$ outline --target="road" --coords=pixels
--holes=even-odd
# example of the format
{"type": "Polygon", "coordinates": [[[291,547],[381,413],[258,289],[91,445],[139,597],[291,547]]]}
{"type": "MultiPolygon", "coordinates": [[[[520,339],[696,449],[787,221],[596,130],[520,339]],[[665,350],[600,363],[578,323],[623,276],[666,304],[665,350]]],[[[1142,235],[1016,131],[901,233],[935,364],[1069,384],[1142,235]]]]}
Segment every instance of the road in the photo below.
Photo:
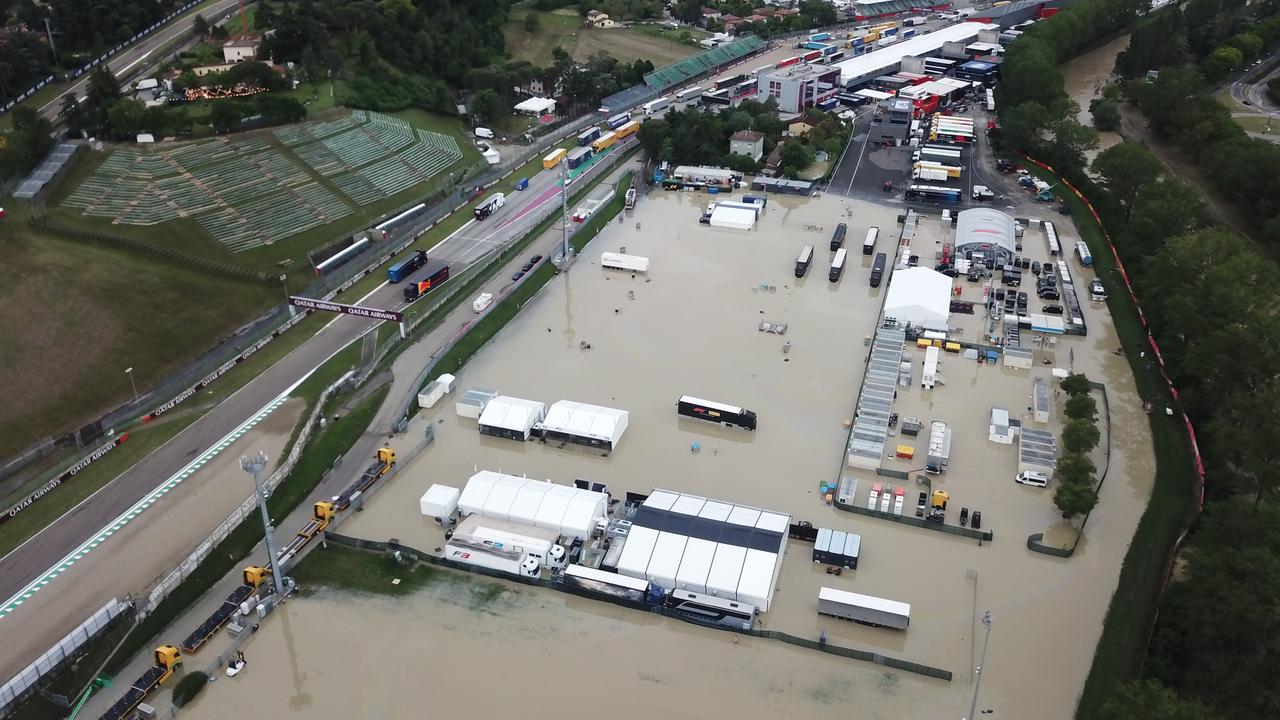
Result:
{"type": "MultiPolygon", "coordinates": [[[[48,574],[90,541],[98,532],[206,450],[216,444],[321,363],[374,326],[374,321],[339,315],[322,330],[160,448],[0,560],[0,598],[10,598],[0,610],[9,607],[17,596],[32,591],[59,592],[65,582],[48,574]]],[[[481,223],[473,220],[428,251],[433,259],[446,260],[455,266],[455,272],[536,225],[546,212],[559,207],[557,172],[542,171],[531,177],[528,189],[511,194],[502,208],[481,223]]],[[[403,307],[402,285],[383,284],[356,304],[386,309],[403,307]]],[[[50,647],[71,629],[63,624],[35,628],[38,618],[24,618],[23,635],[35,634],[32,646],[50,647]]],[[[192,523],[168,541],[181,548],[194,548],[212,528],[192,523]]],[[[109,596],[87,593],[77,598],[83,608],[82,619],[102,605],[109,596]]],[[[198,492],[203,484],[210,481],[211,473],[198,472],[183,481],[182,494],[198,492]]],[[[0,674],[17,669],[35,657],[0,657],[0,674]]],[[[101,553],[89,553],[77,561],[77,567],[115,560],[101,553]]],[[[120,595],[145,589],[122,583],[109,594],[120,595]]],[[[586,182],[599,172],[596,166],[574,182],[586,182]]],[[[155,566],[147,577],[158,576],[172,568],[155,566]]],[[[39,592],[27,601],[39,606],[39,592]]],[[[0,617],[0,628],[9,618],[0,617]]]]}
{"type": "MultiPolygon", "coordinates": [[[[194,8],[188,13],[176,18],[167,25],[108,61],[107,65],[123,85],[132,72],[139,72],[146,67],[140,65],[149,59],[159,61],[159,57],[151,58],[152,53],[162,46],[191,33],[193,19],[196,14],[202,14],[212,23],[237,7],[238,0],[216,0],[210,4],[194,8]]],[[[56,121],[64,97],[72,93],[78,100],[84,98],[84,89],[91,74],[87,73],[39,109],[40,114],[51,121],[56,121]]]]}

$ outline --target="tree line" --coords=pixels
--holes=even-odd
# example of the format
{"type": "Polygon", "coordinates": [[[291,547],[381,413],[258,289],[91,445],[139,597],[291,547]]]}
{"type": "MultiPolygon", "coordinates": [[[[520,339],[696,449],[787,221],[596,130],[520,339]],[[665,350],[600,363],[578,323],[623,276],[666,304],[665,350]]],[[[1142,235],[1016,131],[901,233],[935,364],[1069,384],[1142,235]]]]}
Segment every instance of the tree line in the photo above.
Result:
{"type": "MultiPolygon", "coordinates": [[[[1005,54],[1001,119],[1013,146],[1049,162],[1084,191],[1098,210],[1127,268],[1182,405],[1198,431],[1198,447],[1204,464],[1207,498],[1181,556],[1180,572],[1163,596],[1141,679],[1119,678],[1102,711],[1103,720],[1258,720],[1280,716],[1280,691],[1271,680],[1280,665],[1280,635],[1272,631],[1280,616],[1280,514],[1276,492],[1280,485],[1273,463],[1280,450],[1280,268],[1245,238],[1214,223],[1197,190],[1166,173],[1163,164],[1143,145],[1126,141],[1098,154],[1086,175],[1082,129],[1061,126],[1063,116],[1074,113],[1065,96],[1057,63],[1128,26],[1133,30],[1130,47],[1117,61],[1118,72],[1133,79],[1106,98],[1113,105],[1123,96],[1135,100],[1158,133],[1174,139],[1198,160],[1215,184],[1230,178],[1229,196],[1246,201],[1272,224],[1280,199],[1280,155],[1270,143],[1248,140],[1210,96],[1206,73],[1222,73],[1215,63],[1236,58],[1217,49],[1231,47],[1249,59],[1278,42],[1272,20],[1239,2],[1196,0],[1146,16],[1133,0],[1080,0],[1050,19],[1032,26],[1005,54]],[[1149,83],[1147,70],[1160,71],[1149,83]]],[[[1160,410],[1167,398],[1145,398],[1160,410]]]]}
{"type": "Polygon", "coordinates": [[[110,3],[88,2],[81,0],[0,0],[0,27],[5,27],[6,37],[0,44],[0,105],[20,94],[40,80],[57,71],[81,67],[116,45],[127,40],[182,5],[185,0],[114,0],[110,3]]]}

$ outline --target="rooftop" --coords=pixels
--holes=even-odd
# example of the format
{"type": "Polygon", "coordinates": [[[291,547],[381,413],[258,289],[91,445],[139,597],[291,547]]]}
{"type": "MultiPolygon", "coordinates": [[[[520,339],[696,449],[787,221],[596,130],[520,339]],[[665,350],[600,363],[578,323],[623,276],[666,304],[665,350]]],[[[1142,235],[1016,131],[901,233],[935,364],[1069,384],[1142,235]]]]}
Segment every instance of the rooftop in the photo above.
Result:
{"type": "Polygon", "coordinates": [[[741,130],[736,132],[731,136],[730,140],[733,141],[756,142],[764,138],[764,134],[760,132],[751,130],[741,130]]]}

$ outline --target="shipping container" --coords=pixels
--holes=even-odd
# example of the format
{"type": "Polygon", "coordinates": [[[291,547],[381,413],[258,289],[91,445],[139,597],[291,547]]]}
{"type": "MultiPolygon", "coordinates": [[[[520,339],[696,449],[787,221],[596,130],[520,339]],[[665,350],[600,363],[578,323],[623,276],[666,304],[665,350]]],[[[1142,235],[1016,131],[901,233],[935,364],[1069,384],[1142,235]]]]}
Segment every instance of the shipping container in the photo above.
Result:
{"type": "Polygon", "coordinates": [[[941,421],[933,421],[931,425],[926,463],[926,472],[933,474],[944,473],[947,468],[951,446],[952,432],[948,425],[941,421]]]}
{"type": "Polygon", "coordinates": [[[633,120],[622,125],[613,133],[618,141],[620,141],[636,133],[640,127],[640,122],[633,120]]]}

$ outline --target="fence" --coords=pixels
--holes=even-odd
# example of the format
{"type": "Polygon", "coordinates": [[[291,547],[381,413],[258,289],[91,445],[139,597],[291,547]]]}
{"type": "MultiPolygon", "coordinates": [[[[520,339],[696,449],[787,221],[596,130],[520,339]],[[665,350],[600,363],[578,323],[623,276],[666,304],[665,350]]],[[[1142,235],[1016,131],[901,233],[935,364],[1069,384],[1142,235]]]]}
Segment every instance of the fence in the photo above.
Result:
{"type": "MultiPolygon", "coordinates": [[[[354,549],[381,553],[397,551],[422,563],[532,586],[537,586],[682,620],[686,618],[670,612],[662,605],[647,605],[607,595],[592,593],[566,586],[553,580],[512,575],[500,571],[457,562],[398,543],[373,541],[325,531],[325,540],[354,549]]],[[[736,632],[750,636],[781,641],[797,646],[847,658],[865,661],[950,682],[953,676],[950,671],[862,650],[833,645],[821,640],[808,639],[773,630],[754,629],[736,632]]]]}
{"type": "Polygon", "coordinates": [[[53,647],[25,668],[0,688],[0,715],[8,710],[12,705],[32,691],[43,677],[60,668],[75,657],[78,651],[110,627],[124,614],[132,608],[132,603],[128,600],[113,599],[72,631],[53,647]]]}
{"type": "Polygon", "coordinates": [[[842,503],[837,499],[833,503],[838,509],[865,516],[878,518],[935,531],[987,542],[993,541],[994,535],[993,530],[980,530],[969,527],[965,527],[932,522],[912,516],[881,512],[852,504],[842,503]]]}
{"type": "MultiPolygon", "coordinates": [[[[247,518],[253,515],[257,507],[256,493],[251,495],[238,507],[168,575],[146,594],[147,602],[139,611],[139,619],[144,618],[187,577],[200,565],[201,561],[247,518]]],[[[353,372],[348,372],[322,392],[285,460],[264,482],[264,489],[269,494],[286,478],[296,464],[319,418],[330,395],[353,377],[353,372]]]]}

